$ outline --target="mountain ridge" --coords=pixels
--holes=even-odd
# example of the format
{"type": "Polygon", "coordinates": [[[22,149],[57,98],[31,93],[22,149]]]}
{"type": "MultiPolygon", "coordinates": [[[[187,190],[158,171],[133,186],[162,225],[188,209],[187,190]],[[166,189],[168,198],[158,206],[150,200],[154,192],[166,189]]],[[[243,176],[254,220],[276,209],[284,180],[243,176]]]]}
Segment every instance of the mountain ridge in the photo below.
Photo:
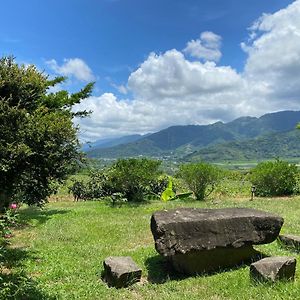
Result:
{"type": "Polygon", "coordinates": [[[129,143],[126,143],[112,147],[101,149],[92,150],[87,153],[88,157],[97,158],[113,158],[128,157],[145,156],[156,157],[167,156],[184,157],[193,152],[211,146],[229,142],[246,140],[269,134],[283,132],[293,130],[300,119],[300,111],[280,111],[282,112],[269,113],[259,117],[241,117],[227,123],[219,122],[207,125],[180,125],[172,126],[152,134],[146,136],[129,143]]]}

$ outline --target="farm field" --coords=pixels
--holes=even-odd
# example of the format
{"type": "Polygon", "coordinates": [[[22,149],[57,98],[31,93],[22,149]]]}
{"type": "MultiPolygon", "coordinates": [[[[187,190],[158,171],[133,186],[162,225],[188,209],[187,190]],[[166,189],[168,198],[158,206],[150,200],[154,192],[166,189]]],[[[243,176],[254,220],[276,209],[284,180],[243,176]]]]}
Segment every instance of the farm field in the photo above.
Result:
{"type": "MultiPolygon", "coordinates": [[[[172,201],[165,203],[156,201],[138,205],[128,204],[118,207],[111,207],[108,203],[101,201],[91,201],[83,202],[61,201],[57,195],[54,202],[50,202],[42,209],[24,207],[20,209],[20,217],[23,225],[13,231],[14,235],[10,240],[11,244],[7,250],[5,266],[2,270],[5,279],[1,284],[0,299],[7,299],[295,299],[299,298],[300,282],[300,270],[296,270],[295,282],[286,282],[273,285],[255,285],[249,281],[249,267],[245,266],[232,270],[219,272],[214,274],[191,277],[184,277],[176,275],[168,270],[166,262],[156,253],[150,227],[150,217],[154,211],[179,207],[202,207],[210,208],[233,207],[250,207],[276,213],[284,217],[285,221],[281,233],[300,234],[300,197],[264,199],[260,198],[251,201],[247,198],[200,201],[172,201]],[[102,263],[105,258],[111,256],[131,256],[143,270],[142,282],[127,289],[108,288],[100,279],[103,268],[102,263]]],[[[255,247],[267,255],[283,255],[294,256],[299,259],[299,254],[281,248],[277,241],[271,244],[255,247]]]]}

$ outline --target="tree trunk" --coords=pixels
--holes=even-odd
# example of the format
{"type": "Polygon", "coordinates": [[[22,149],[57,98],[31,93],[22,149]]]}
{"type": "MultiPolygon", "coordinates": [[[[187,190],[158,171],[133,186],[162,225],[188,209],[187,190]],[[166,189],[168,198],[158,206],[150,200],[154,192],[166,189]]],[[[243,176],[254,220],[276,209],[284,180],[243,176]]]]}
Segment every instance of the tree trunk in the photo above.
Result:
{"type": "Polygon", "coordinates": [[[0,213],[6,212],[5,211],[9,206],[10,202],[10,198],[7,192],[7,191],[4,190],[0,190],[0,213]]]}

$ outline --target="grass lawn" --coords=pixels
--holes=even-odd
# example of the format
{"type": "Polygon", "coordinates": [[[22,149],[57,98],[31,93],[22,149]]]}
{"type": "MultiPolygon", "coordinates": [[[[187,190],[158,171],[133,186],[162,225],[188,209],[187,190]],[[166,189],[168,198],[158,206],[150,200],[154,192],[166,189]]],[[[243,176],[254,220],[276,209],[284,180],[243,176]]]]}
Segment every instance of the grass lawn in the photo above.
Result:
{"type": "MultiPolygon", "coordinates": [[[[48,203],[44,209],[23,208],[20,213],[24,226],[14,231],[14,235],[6,254],[5,266],[2,270],[4,281],[0,283],[1,287],[0,295],[1,299],[67,299],[216,299],[299,299],[300,283],[300,270],[296,271],[295,282],[263,285],[253,285],[249,279],[249,267],[245,266],[240,268],[204,276],[197,276],[188,278],[177,276],[169,272],[163,259],[156,253],[150,227],[150,215],[157,210],[182,206],[205,207],[215,208],[224,207],[251,207],[277,213],[285,218],[285,222],[281,232],[286,233],[300,234],[300,197],[293,198],[244,200],[224,200],[216,202],[154,202],[137,206],[125,205],[119,208],[114,208],[100,201],[80,202],[61,201],[48,203]],[[100,279],[103,259],[112,255],[118,256],[129,255],[143,268],[143,282],[126,289],[120,289],[108,288],[100,279]]],[[[255,247],[268,255],[287,255],[299,258],[298,254],[283,249],[274,241],[272,244],[255,247]]]]}

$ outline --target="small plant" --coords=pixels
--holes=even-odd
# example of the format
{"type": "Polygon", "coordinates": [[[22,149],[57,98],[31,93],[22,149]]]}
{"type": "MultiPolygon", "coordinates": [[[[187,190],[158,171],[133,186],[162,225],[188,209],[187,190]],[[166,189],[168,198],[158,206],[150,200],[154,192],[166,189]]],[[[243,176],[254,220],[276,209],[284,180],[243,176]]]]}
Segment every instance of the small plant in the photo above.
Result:
{"type": "Polygon", "coordinates": [[[12,233],[11,230],[11,226],[12,226],[16,225],[18,220],[18,216],[17,212],[18,206],[16,203],[11,203],[5,213],[1,215],[0,220],[0,227],[1,235],[3,238],[7,238],[11,237],[12,233]]]}
{"type": "Polygon", "coordinates": [[[165,202],[171,200],[183,200],[188,198],[194,193],[190,192],[176,193],[174,190],[173,178],[169,177],[169,181],[167,186],[165,190],[162,193],[160,199],[165,202]]]}
{"type": "Polygon", "coordinates": [[[171,178],[169,178],[169,181],[166,189],[162,192],[161,196],[161,200],[166,202],[167,201],[175,198],[176,196],[175,192],[173,190],[173,183],[171,178]]]}
{"type": "MultiPolygon", "coordinates": [[[[17,212],[18,206],[16,203],[11,203],[13,204],[10,204],[8,209],[1,215],[0,216],[0,268],[2,264],[4,256],[5,256],[6,247],[5,247],[8,243],[7,239],[11,237],[12,236],[11,227],[16,225],[18,221],[18,216],[17,212]]],[[[1,272],[0,274],[0,281],[1,279],[1,272]]]]}
{"type": "Polygon", "coordinates": [[[269,161],[260,163],[251,171],[250,178],[251,183],[256,187],[256,195],[265,197],[266,196],[285,196],[293,194],[296,188],[297,182],[298,171],[296,165],[277,159],[276,161],[269,161]]]}

